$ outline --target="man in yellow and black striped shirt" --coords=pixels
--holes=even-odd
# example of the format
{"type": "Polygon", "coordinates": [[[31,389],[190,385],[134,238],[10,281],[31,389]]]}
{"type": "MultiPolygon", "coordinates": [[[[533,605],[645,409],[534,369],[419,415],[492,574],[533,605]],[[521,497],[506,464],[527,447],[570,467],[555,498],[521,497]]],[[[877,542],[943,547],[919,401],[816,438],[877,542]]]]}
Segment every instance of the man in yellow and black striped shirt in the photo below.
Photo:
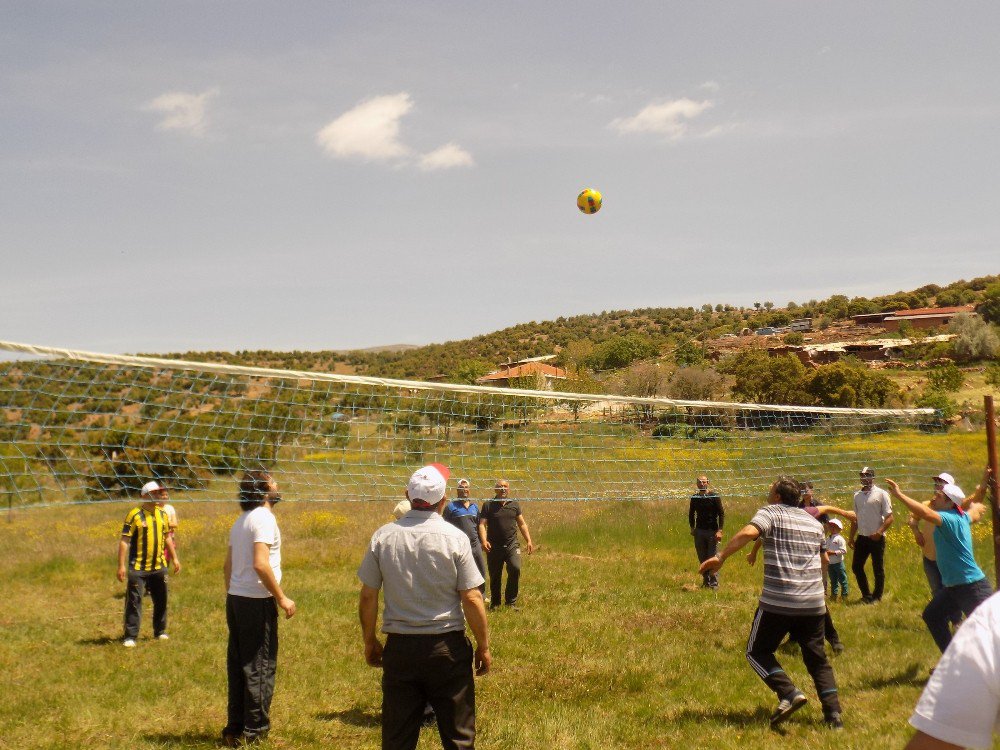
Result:
{"type": "Polygon", "coordinates": [[[124,523],[118,551],[118,581],[128,581],[125,602],[124,631],[123,646],[130,648],[135,646],[140,627],[143,594],[147,588],[153,603],[153,620],[154,638],[167,640],[167,566],[165,551],[169,551],[175,573],[180,572],[181,566],[169,534],[169,522],[162,506],[167,500],[167,490],[155,480],[144,484],[141,493],[143,504],[129,511],[124,523]]]}

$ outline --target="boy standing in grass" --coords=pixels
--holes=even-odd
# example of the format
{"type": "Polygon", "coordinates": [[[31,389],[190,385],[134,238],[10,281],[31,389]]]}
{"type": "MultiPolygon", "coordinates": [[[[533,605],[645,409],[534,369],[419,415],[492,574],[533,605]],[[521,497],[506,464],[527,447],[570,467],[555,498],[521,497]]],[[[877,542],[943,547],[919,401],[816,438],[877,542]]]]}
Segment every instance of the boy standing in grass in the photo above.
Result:
{"type": "Polygon", "coordinates": [[[123,647],[134,648],[140,630],[143,595],[148,590],[153,603],[153,636],[159,640],[167,640],[167,555],[169,551],[175,573],[180,571],[181,565],[168,532],[168,519],[162,508],[167,499],[167,490],[156,481],[149,481],[141,489],[142,504],[130,510],[123,525],[118,550],[117,580],[127,583],[125,603],[123,647]]]}
{"type": "Polygon", "coordinates": [[[847,546],[846,541],[841,534],[843,527],[843,522],[835,518],[827,521],[827,528],[829,535],[827,542],[827,550],[829,561],[828,569],[830,581],[831,598],[836,601],[839,590],[842,600],[846,601],[849,591],[848,579],[844,562],[847,546]]]}
{"type": "Polygon", "coordinates": [[[765,576],[757,610],[752,625],[746,653],[750,665],[778,697],[779,702],[770,719],[771,726],[777,726],[809,701],[793,683],[775,657],[775,652],[786,635],[798,644],[822,705],[826,726],[840,730],[843,726],[835,676],[824,648],[824,620],[827,611],[821,571],[827,554],[823,526],[799,506],[800,490],[798,483],[787,477],[780,477],[771,486],[767,506],[760,509],[746,526],[731,539],[722,552],[704,562],[698,572],[717,571],[729,557],[757,538],[763,538],[765,576]]]}

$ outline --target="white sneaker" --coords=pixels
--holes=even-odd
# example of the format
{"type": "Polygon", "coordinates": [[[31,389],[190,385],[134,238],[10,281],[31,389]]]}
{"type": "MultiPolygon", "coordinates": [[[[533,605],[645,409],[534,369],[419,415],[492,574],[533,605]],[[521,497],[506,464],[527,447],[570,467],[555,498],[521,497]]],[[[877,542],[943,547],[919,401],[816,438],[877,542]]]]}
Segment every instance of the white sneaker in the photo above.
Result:
{"type": "Polygon", "coordinates": [[[169,640],[169,635],[166,633],[162,633],[155,638],[158,640],[169,640]]]}
{"type": "Polygon", "coordinates": [[[131,638],[125,638],[122,643],[123,647],[128,648],[136,648],[136,641],[131,638]]]}

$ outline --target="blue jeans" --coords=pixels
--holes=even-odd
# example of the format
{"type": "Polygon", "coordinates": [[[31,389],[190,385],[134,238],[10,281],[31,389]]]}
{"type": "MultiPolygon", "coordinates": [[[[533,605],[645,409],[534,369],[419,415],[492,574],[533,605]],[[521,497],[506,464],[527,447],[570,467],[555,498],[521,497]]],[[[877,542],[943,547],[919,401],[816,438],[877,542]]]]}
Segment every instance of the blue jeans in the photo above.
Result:
{"type": "Polygon", "coordinates": [[[967,617],[984,601],[992,595],[993,589],[985,577],[976,582],[954,586],[943,586],[934,596],[923,612],[923,618],[931,634],[943,654],[953,637],[949,625],[955,611],[960,609],[967,617]]]}
{"type": "Polygon", "coordinates": [[[828,569],[831,585],[831,596],[836,597],[838,593],[838,587],[843,597],[848,596],[848,578],[845,563],[842,561],[829,564],[828,569]]]}

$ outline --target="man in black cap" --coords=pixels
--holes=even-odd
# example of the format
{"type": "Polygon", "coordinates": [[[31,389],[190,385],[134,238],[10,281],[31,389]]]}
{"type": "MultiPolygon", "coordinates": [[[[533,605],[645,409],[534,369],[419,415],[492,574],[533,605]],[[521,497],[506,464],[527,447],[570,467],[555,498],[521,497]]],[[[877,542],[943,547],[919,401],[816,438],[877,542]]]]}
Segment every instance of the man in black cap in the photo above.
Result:
{"type": "Polygon", "coordinates": [[[885,533],[893,522],[893,511],[888,493],[874,484],[875,470],[865,465],[859,473],[861,489],[854,494],[854,510],[857,517],[857,528],[852,527],[849,545],[854,551],[852,562],[852,570],[856,578],[863,603],[870,604],[880,601],[883,595],[885,579],[884,568],[885,533]],[[870,589],[865,569],[866,562],[871,557],[874,580],[874,590],[870,589]]]}

